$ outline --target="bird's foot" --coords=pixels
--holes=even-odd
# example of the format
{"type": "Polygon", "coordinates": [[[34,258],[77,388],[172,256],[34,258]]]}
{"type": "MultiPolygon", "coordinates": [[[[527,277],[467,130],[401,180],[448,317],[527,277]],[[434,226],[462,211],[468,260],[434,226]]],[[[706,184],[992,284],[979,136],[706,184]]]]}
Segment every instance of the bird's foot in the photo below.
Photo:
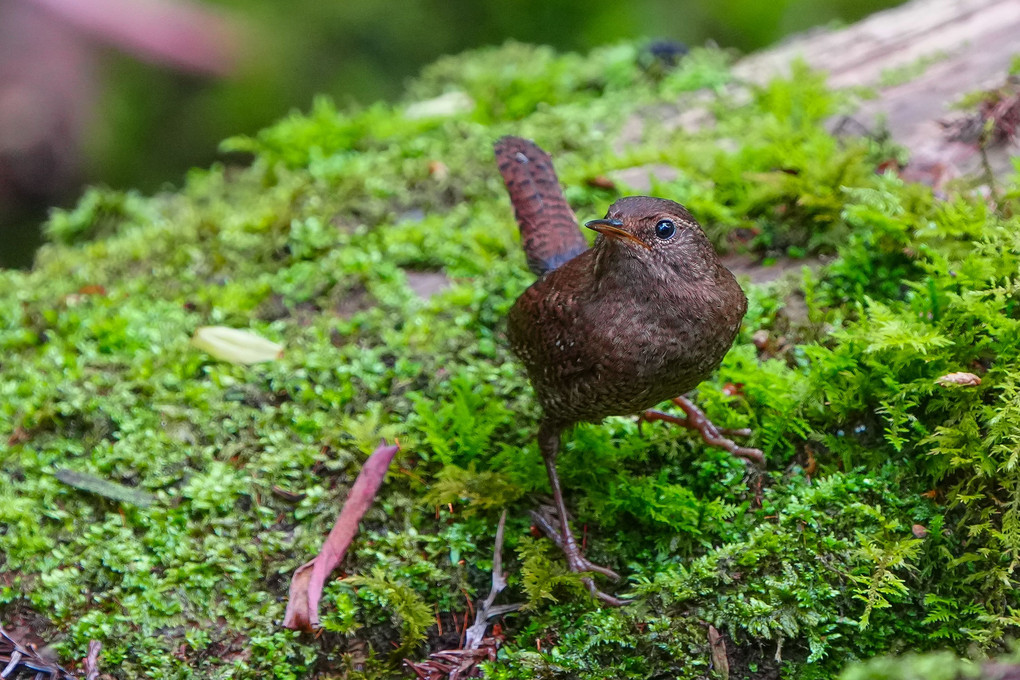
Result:
{"type": "MultiPolygon", "coordinates": [[[[566,534],[569,538],[565,542],[563,533],[544,512],[532,510],[530,514],[537,527],[564,552],[569,569],[576,573],[595,573],[603,575],[613,580],[619,580],[620,576],[613,570],[593,563],[582,555],[569,529],[569,525],[565,526],[566,534]]],[[[611,606],[625,606],[627,602],[599,590],[591,576],[585,576],[581,580],[592,596],[611,606]]]]}
{"type": "MultiPolygon", "coordinates": [[[[615,581],[620,579],[619,575],[609,568],[594,564],[582,555],[572,536],[568,547],[562,538],[561,528],[555,525],[553,520],[543,511],[531,511],[532,518],[538,528],[564,552],[567,559],[568,565],[573,572],[592,572],[601,574],[615,581]]],[[[545,506],[542,510],[547,511],[552,509],[545,506]]]]}
{"type": "Polygon", "coordinates": [[[752,432],[748,429],[731,430],[718,427],[710,421],[703,411],[687,398],[681,396],[671,400],[684,411],[685,416],[678,416],[655,410],[647,410],[638,417],[638,426],[645,422],[663,421],[697,431],[707,444],[730,452],[734,456],[748,460],[761,467],[765,465],[764,453],[759,449],[739,446],[729,437],[738,436],[749,436],[752,432]]]}

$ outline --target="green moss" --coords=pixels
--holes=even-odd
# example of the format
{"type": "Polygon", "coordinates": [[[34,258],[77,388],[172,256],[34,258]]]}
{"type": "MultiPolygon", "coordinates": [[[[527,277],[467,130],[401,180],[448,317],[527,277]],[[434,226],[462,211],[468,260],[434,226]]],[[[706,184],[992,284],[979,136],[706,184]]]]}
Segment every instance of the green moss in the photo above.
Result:
{"type": "Polygon", "coordinates": [[[806,68],[760,89],[733,85],[724,53],[697,50],[674,71],[652,68],[636,46],[621,45],[578,56],[514,44],[439,61],[410,86],[404,103],[345,113],[324,100],[251,138],[226,143],[254,154],[250,167],[193,171],[179,190],[148,198],[97,189],[49,221],[50,239],[30,273],[0,272],[0,470],[0,621],[30,620],[64,658],[82,657],[90,638],[104,642],[103,668],[121,677],[400,677],[399,655],[418,658],[453,645],[469,601],[488,593],[496,517],[509,510],[504,551],[511,583],[501,598],[529,605],[503,622],[505,645],[486,671],[491,678],[705,677],[713,672],[707,625],[723,633],[733,677],[833,678],[849,661],[908,650],[995,651],[1018,630],[1015,568],[1020,558],[1020,236],[1015,199],[990,208],[982,196],[963,192],[944,202],[875,168],[898,151],[873,141],[834,139],[823,122],[848,104],[806,68]],[[698,388],[698,400],[718,424],[750,428],[769,459],[768,473],[751,476],[743,464],[680,431],[619,418],[576,428],[561,456],[561,476],[590,556],[627,576],[617,590],[634,601],[622,610],[598,609],[546,541],[531,538],[527,510],[549,489],[534,441],[537,405],[505,342],[505,312],[530,281],[491,152],[491,141],[507,132],[532,136],[552,153],[578,216],[600,215],[623,188],[604,189],[584,180],[640,164],[667,163],[677,174],[653,190],[689,204],[717,245],[761,259],[821,257],[826,264],[766,286],[747,286],[751,305],[741,335],[716,376],[698,388]],[[289,575],[316,552],[364,458],[382,436],[404,446],[342,569],[355,578],[329,584],[323,602],[324,635],[313,639],[280,629],[289,575]],[[194,329],[211,323],[246,328],[286,346],[278,361],[244,367],[217,362],[188,343],[194,329]],[[61,483],[58,468],[142,490],[156,502],[140,507],[61,483]],[[445,115],[408,116],[414,104],[456,91],[472,102],[445,115]],[[673,119],[696,100],[711,113],[712,123],[686,132],[673,119]],[[938,377],[961,370],[981,375],[980,386],[941,386],[938,377]],[[427,296],[411,285],[425,273],[449,285],[427,296]]]}

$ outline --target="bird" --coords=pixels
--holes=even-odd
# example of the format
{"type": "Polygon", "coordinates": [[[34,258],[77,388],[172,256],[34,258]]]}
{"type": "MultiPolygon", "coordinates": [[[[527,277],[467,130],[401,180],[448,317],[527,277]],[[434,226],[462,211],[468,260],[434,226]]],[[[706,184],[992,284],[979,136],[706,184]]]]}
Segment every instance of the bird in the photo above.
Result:
{"type": "Polygon", "coordinates": [[[590,248],[563,193],[550,156],[531,140],[507,135],[494,144],[495,157],[514,210],[528,267],[538,278],[519,296],[507,314],[507,335],[511,351],[523,365],[541,408],[537,439],[552,491],[559,529],[539,513],[532,513],[537,525],[563,550],[570,571],[585,573],[582,581],[592,595],[608,605],[620,606],[626,602],[597,588],[592,573],[618,580],[616,572],[588,561],[581,553],[571,529],[555,462],[564,433],[580,422],[596,423],[611,415],[639,415],[639,422],[665,421],[698,431],[706,442],[761,466],[765,457],[760,450],[737,445],[729,436],[750,434],[748,430],[730,431],[716,427],[694,403],[682,396],[712,374],[734,342],[747,309],[747,298],[731,272],[724,266],[698,222],[683,205],[668,199],[643,196],[621,197],[610,206],[604,218],[588,220],[584,225],[598,234],[590,248]],[[651,408],[670,399],[686,414],[678,416],[651,408]]]}

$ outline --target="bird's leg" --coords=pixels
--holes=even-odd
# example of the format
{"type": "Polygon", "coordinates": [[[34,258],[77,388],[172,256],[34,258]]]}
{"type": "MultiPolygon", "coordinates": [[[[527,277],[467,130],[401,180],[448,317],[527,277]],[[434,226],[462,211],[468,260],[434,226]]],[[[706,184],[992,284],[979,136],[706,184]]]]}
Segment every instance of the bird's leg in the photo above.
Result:
{"type": "Polygon", "coordinates": [[[749,460],[760,466],[765,466],[764,454],[760,449],[738,446],[729,436],[749,436],[750,429],[730,430],[719,428],[713,424],[700,408],[685,397],[681,396],[671,400],[684,411],[687,417],[682,417],[655,410],[648,410],[639,415],[638,424],[645,422],[663,421],[697,431],[706,443],[712,446],[726,450],[735,456],[749,460]]]}
{"type": "MultiPolygon", "coordinates": [[[[611,570],[592,563],[581,554],[574,536],[569,526],[566,508],[555,465],[560,442],[561,428],[547,426],[543,424],[540,428],[538,438],[540,451],[544,460],[552,491],[560,526],[558,531],[543,517],[538,513],[532,513],[537,525],[564,551],[569,569],[574,572],[596,572],[618,580],[618,575],[611,570]]],[[[581,580],[593,596],[612,606],[623,606],[624,601],[598,590],[592,578],[586,576],[581,580]]]]}
{"type": "MultiPolygon", "coordinates": [[[[530,514],[535,524],[548,538],[554,542],[556,546],[565,551],[563,533],[557,525],[552,522],[547,514],[541,510],[531,510],[530,514]]],[[[614,580],[618,580],[619,576],[616,572],[608,568],[592,563],[581,555],[580,559],[584,567],[581,571],[589,571],[599,573],[608,577],[614,580]]],[[[543,506],[543,510],[551,510],[550,506],[543,506]]]]}

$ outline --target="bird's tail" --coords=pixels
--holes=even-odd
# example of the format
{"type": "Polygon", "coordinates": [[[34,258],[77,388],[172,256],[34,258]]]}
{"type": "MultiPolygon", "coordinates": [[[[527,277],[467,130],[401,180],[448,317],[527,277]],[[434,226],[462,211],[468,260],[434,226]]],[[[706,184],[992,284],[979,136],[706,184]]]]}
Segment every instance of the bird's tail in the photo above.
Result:
{"type": "Polygon", "coordinates": [[[588,244],[580,230],[576,219],[563,194],[550,157],[532,141],[508,135],[498,140],[494,147],[497,163],[514,208],[528,265],[533,272],[539,275],[557,268],[588,248],[588,244]]]}

